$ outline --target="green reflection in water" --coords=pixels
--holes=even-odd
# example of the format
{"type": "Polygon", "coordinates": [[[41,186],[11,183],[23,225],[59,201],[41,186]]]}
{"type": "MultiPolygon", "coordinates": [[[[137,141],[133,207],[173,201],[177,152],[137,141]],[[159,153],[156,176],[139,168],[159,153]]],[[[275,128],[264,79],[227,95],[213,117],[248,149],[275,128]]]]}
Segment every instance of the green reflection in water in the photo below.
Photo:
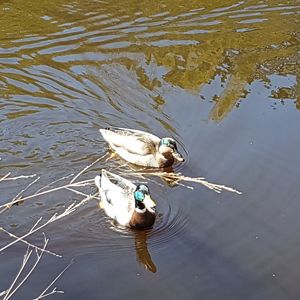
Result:
{"type": "MultiPolygon", "coordinates": [[[[3,13],[0,19],[0,36],[2,47],[0,57],[2,64],[1,83],[4,87],[1,92],[1,97],[7,99],[16,93],[33,94],[39,97],[47,97],[57,101],[61,98],[52,84],[52,91],[41,84],[37,78],[15,71],[7,75],[5,68],[9,67],[19,71],[39,65],[48,65],[55,69],[70,73],[70,69],[75,65],[97,65],[119,63],[135,71],[139,84],[148,90],[157,92],[153,98],[157,105],[156,110],[166,102],[160,94],[160,89],[167,83],[187,90],[200,91],[203,84],[209,84],[217,75],[221,77],[224,87],[209,116],[212,120],[221,121],[247,92],[247,85],[257,79],[263,80],[268,83],[267,75],[274,73],[284,75],[293,74],[297,76],[297,85],[271,93],[276,100],[288,97],[294,99],[299,109],[299,35],[298,8],[293,1],[249,1],[245,2],[223,1],[222,5],[209,1],[161,1],[155,4],[148,1],[91,1],[67,2],[63,0],[47,1],[31,1],[1,2],[0,9],[3,13]],[[149,75],[153,61],[156,74],[149,75]],[[163,66],[165,71],[160,74],[157,70],[163,66]],[[141,67],[141,60],[146,61],[146,67],[141,67]],[[91,59],[89,53],[96,57],[91,59]]],[[[76,82],[70,82],[67,88],[74,92],[76,82]]]]}

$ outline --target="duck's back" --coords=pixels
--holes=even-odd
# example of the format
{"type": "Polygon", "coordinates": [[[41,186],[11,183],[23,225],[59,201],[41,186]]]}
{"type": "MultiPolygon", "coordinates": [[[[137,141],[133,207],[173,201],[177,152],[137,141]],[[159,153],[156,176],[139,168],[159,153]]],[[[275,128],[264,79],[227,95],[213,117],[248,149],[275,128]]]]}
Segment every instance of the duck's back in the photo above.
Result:
{"type": "Polygon", "coordinates": [[[130,153],[140,155],[144,155],[153,154],[156,150],[158,144],[160,140],[159,138],[151,134],[144,132],[136,130],[129,129],[115,128],[111,128],[107,129],[99,129],[103,137],[117,153],[121,149],[130,153]]]}

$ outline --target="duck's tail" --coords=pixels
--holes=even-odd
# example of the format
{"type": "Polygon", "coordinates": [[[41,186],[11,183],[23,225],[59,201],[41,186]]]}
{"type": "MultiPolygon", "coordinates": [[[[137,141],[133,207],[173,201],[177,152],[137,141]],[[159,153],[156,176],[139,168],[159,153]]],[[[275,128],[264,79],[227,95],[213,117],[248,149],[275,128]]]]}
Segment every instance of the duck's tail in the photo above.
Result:
{"type": "Polygon", "coordinates": [[[95,184],[100,191],[101,185],[101,178],[102,174],[100,172],[100,175],[97,175],[94,180],[95,184]]]}

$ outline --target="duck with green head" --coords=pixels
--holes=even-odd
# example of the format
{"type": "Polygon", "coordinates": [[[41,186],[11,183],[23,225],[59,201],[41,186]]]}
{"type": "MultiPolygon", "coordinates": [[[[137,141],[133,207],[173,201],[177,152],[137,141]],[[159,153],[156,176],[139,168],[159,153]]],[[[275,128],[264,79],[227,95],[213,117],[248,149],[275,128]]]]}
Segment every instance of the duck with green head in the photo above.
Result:
{"type": "Polygon", "coordinates": [[[156,204],[151,198],[148,186],[144,184],[135,185],[130,181],[120,176],[102,169],[101,175],[95,176],[95,183],[98,188],[101,199],[100,205],[108,216],[117,221],[120,225],[136,229],[143,229],[152,227],[155,221],[156,215],[155,210],[156,204]]]}
{"type": "Polygon", "coordinates": [[[100,132],[111,148],[123,159],[133,164],[142,166],[159,168],[163,168],[172,166],[174,162],[182,162],[185,160],[178,151],[176,141],[172,138],[168,137],[160,138],[152,134],[143,131],[131,129],[112,127],[100,129],[100,132]]]}

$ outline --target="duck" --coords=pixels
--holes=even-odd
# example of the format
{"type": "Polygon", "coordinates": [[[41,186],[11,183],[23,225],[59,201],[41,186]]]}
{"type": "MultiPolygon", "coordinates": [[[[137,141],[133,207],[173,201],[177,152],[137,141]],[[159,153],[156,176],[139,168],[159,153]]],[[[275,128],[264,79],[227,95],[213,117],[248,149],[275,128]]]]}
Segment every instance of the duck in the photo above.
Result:
{"type": "Polygon", "coordinates": [[[155,222],[156,214],[156,203],[151,198],[148,186],[144,184],[138,184],[136,185],[129,180],[103,169],[102,169],[100,175],[95,176],[95,184],[99,190],[100,198],[100,207],[104,209],[106,215],[113,219],[122,226],[131,228],[132,229],[144,229],[151,228],[155,222]]]}
{"type": "Polygon", "coordinates": [[[159,138],[158,136],[143,131],[132,129],[116,127],[107,127],[99,130],[103,137],[108,143],[111,148],[123,159],[133,164],[141,166],[157,168],[166,168],[171,166],[176,162],[183,162],[184,160],[183,156],[178,151],[176,141],[170,137],[159,138]]]}

